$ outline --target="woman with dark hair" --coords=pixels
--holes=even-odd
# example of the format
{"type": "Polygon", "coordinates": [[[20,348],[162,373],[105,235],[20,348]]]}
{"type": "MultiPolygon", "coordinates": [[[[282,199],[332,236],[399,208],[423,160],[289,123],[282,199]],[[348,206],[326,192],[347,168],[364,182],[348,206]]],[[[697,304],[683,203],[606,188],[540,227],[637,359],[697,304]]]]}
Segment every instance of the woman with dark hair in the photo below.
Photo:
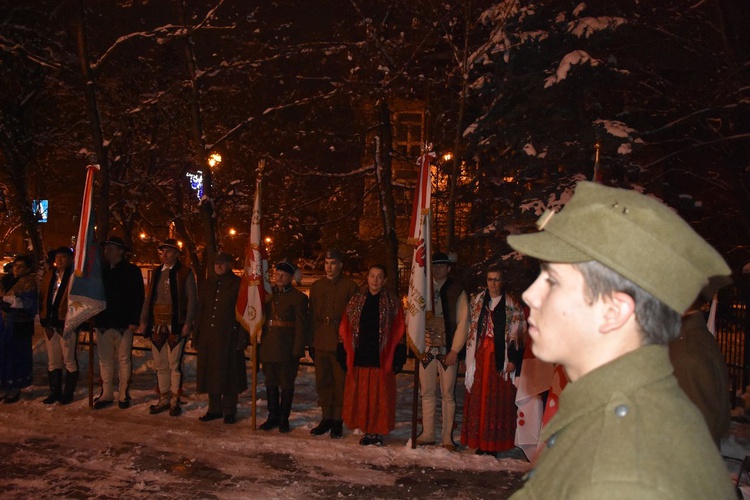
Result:
{"type": "Polygon", "coordinates": [[[342,319],[339,331],[346,353],[347,370],[343,411],[344,422],[351,429],[358,428],[366,434],[360,440],[360,445],[383,445],[383,436],[395,428],[396,383],[393,363],[395,351],[404,334],[404,316],[400,301],[385,290],[386,272],[384,266],[378,264],[369,267],[367,282],[349,301],[342,319]]]}
{"type": "Polygon", "coordinates": [[[0,396],[5,404],[19,401],[21,389],[31,385],[33,364],[32,341],[34,330],[34,320],[37,310],[38,294],[36,281],[32,273],[32,260],[30,256],[20,255],[14,260],[12,269],[13,277],[0,292],[2,299],[0,306],[1,313],[0,324],[0,396]]]}
{"type": "Polygon", "coordinates": [[[461,443],[471,448],[476,448],[476,453],[492,455],[514,448],[517,416],[515,378],[520,372],[523,355],[522,335],[526,329],[525,315],[517,299],[505,291],[503,286],[502,271],[498,266],[491,266],[486,272],[487,288],[472,298],[470,306],[471,321],[467,347],[465,380],[466,392],[464,403],[461,443]]]}

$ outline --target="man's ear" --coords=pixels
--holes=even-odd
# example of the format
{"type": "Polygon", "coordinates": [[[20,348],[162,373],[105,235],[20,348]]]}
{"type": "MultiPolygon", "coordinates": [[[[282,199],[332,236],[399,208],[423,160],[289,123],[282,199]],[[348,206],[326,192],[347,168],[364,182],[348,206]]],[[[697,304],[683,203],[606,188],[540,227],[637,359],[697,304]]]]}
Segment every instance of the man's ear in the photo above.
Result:
{"type": "Polygon", "coordinates": [[[626,293],[622,292],[613,292],[610,296],[602,297],[602,303],[601,305],[603,312],[599,330],[602,333],[608,333],[622,328],[635,314],[635,303],[633,297],[626,293]]]}

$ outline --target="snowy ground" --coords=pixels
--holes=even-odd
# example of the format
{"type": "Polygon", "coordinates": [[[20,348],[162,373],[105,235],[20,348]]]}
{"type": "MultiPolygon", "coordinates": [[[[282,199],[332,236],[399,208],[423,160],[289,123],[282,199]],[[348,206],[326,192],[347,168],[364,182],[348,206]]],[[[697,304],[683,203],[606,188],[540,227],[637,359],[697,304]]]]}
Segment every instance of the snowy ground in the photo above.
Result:
{"type": "MultiPolygon", "coordinates": [[[[398,375],[399,407],[396,430],[387,437],[384,448],[359,446],[360,434],[347,429],[342,440],[310,436],[309,431],[319,420],[312,367],[301,366],[289,433],[251,431],[249,392],[242,395],[236,425],[226,425],[220,420],[204,423],[197,419],[206,412],[207,396],[194,393],[195,356],[185,356],[186,390],[182,416],[149,415],[148,408],[156,399],[150,353],[134,351],[133,405],[124,411],[114,406],[101,410],[90,409],[85,385],[88,362],[87,347],[80,347],[78,355],[83,383],[79,385],[75,401],[67,406],[41,404],[47,393],[44,342],[37,336],[35,348],[35,385],[25,390],[20,403],[0,406],[0,478],[1,497],[144,498],[329,498],[333,497],[388,498],[440,497],[461,498],[506,498],[521,485],[521,474],[530,467],[526,461],[474,455],[470,449],[452,453],[439,447],[410,449],[412,375],[398,375]]],[[[265,404],[259,400],[257,423],[265,421],[265,404]]],[[[264,396],[262,383],[257,395],[264,396]]],[[[460,427],[454,435],[458,442],[460,427]]]]}
{"type": "MultiPolygon", "coordinates": [[[[185,356],[186,390],[182,416],[150,415],[147,408],[156,400],[150,352],[134,351],[133,405],[125,411],[114,406],[94,412],[88,405],[86,378],[88,367],[87,346],[78,350],[83,382],[79,386],[74,403],[67,406],[41,404],[47,394],[44,343],[39,335],[35,340],[35,385],[25,391],[19,403],[0,406],[0,478],[1,497],[132,498],[317,498],[345,497],[368,498],[506,498],[522,485],[521,476],[530,466],[525,460],[479,456],[464,448],[453,454],[439,447],[410,448],[412,375],[398,375],[399,399],[396,430],[388,436],[384,448],[359,446],[359,433],[347,429],[343,440],[310,436],[309,431],[319,420],[312,367],[301,366],[291,421],[292,433],[252,431],[249,393],[242,394],[237,424],[227,425],[220,420],[204,423],[197,419],[206,412],[207,396],[194,393],[195,356],[185,356]]],[[[723,443],[722,452],[739,460],[727,460],[728,469],[736,475],[741,461],[750,453],[750,425],[733,422],[733,434],[723,443]]],[[[266,416],[264,404],[259,398],[257,424],[263,423],[266,416]]],[[[459,382],[458,405],[463,401],[463,390],[459,382]]],[[[261,382],[257,395],[264,395],[261,382]]],[[[460,427],[454,435],[458,442],[460,427]]]]}

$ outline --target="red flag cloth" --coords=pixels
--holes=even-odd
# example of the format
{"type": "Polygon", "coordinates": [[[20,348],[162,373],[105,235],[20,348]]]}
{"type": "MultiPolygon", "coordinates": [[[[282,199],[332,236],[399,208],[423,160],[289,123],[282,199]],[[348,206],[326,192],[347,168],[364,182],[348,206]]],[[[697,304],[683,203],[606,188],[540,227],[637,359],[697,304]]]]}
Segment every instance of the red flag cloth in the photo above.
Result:
{"type": "Polygon", "coordinates": [[[259,177],[256,186],[256,191],[251,224],[251,230],[245,253],[243,274],[236,306],[236,317],[245,329],[259,341],[264,319],[263,315],[264,305],[271,292],[271,288],[268,276],[268,258],[264,247],[261,241],[261,181],[259,177]]]}
{"type": "Polygon", "coordinates": [[[431,193],[431,172],[430,159],[435,157],[434,151],[422,155],[419,159],[419,176],[415,192],[409,239],[409,243],[414,245],[410,279],[407,298],[408,302],[405,314],[409,345],[416,355],[422,356],[425,346],[425,334],[426,312],[432,310],[432,281],[430,269],[431,193]]]}

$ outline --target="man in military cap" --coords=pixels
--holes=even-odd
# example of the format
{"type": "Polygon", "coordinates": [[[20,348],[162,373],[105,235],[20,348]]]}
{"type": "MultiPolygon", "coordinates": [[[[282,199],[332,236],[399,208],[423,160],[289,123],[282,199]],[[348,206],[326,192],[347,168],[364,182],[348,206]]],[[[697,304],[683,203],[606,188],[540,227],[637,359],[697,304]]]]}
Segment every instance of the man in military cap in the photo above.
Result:
{"type": "Polygon", "coordinates": [[[264,371],[268,412],[268,419],[259,426],[261,430],[269,430],[278,427],[280,432],[286,433],[291,430],[289,422],[294,393],[294,385],[297,374],[300,358],[304,356],[304,349],[309,333],[310,323],[309,302],[307,296],[293,286],[292,281],[301,282],[301,272],[294,262],[285,259],[275,265],[275,284],[272,295],[272,299],[266,307],[265,322],[260,343],[259,356],[264,371]]]}
{"type": "Polygon", "coordinates": [[[310,346],[310,354],[314,358],[318,399],[322,412],[321,422],[310,431],[312,435],[322,435],[330,431],[330,436],[335,439],[343,437],[343,422],[342,417],[344,390],[346,373],[337,357],[337,351],[343,352],[343,344],[339,347],[340,342],[338,330],[345,309],[350,299],[358,291],[358,285],[350,278],[343,276],[343,255],[339,250],[331,249],[325,253],[325,277],[318,280],[310,287],[310,303],[313,327],[313,337],[310,346]]]}
{"type": "Polygon", "coordinates": [[[128,390],[132,367],[131,357],[133,334],[138,328],[144,297],[144,287],[142,273],[137,266],[127,261],[125,257],[127,249],[123,240],[116,236],[111,236],[102,243],[104,259],[102,272],[107,308],[93,318],[99,353],[100,375],[102,379],[102,393],[94,404],[94,409],[100,409],[113,405],[114,395],[114,381],[115,365],[118,369],[119,379],[118,406],[122,409],[128,408],[130,404],[128,390]]]}
{"type": "Polygon", "coordinates": [[[191,268],[179,262],[180,248],[176,240],[170,238],[165,240],[158,248],[162,265],[154,270],[150,288],[141,313],[139,332],[152,341],[152,353],[156,370],[160,397],[158,402],[150,407],[150,414],[160,413],[168,409],[171,416],[177,416],[181,414],[180,398],[182,390],[182,357],[185,339],[190,335],[197,307],[196,277],[191,268]]]}
{"type": "Polygon", "coordinates": [[[79,374],[76,351],[78,337],[74,331],[63,334],[65,320],[68,309],[68,285],[73,269],[73,252],[70,248],[63,246],[50,253],[54,253],[54,266],[44,274],[40,288],[39,309],[39,317],[41,326],[45,329],[48,361],[48,368],[50,391],[49,396],[43,400],[43,404],[52,404],[56,402],[67,404],[72,401],[77,384],[79,374]],[[63,392],[63,367],[66,371],[65,382],[65,387],[63,392]]]}
{"type": "Polygon", "coordinates": [[[231,424],[236,422],[238,395],[247,389],[247,377],[244,353],[249,341],[249,336],[236,319],[235,308],[240,288],[241,279],[232,272],[233,257],[229,253],[219,252],[214,261],[214,275],[209,277],[202,286],[192,343],[198,353],[197,364],[197,393],[208,393],[209,401],[208,411],[198,419],[205,422],[223,417],[224,423],[231,424]]]}
{"type": "Polygon", "coordinates": [[[522,295],[530,309],[529,326],[533,353],[544,361],[561,364],[571,380],[559,398],[559,410],[542,431],[546,447],[516,498],[543,498],[551,495],[561,498],[736,498],[724,464],[696,407],[692,404],[673,377],[666,344],[679,334],[681,315],[711,278],[731,274],[723,258],[667,206],[636,192],[581,181],[564,209],[558,215],[548,211],[538,220],[538,233],[509,236],[508,243],[516,250],[543,261],[540,276],[522,295]]]}
{"type": "Polygon", "coordinates": [[[419,375],[422,410],[422,432],[416,442],[420,445],[430,445],[436,442],[436,428],[435,423],[437,382],[439,378],[442,408],[441,445],[450,451],[457,450],[452,436],[456,409],[455,396],[455,388],[458,362],[465,356],[465,343],[468,335],[470,323],[470,314],[467,294],[459,283],[448,276],[453,264],[448,255],[442,252],[436,252],[432,257],[432,273],[434,297],[434,306],[433,313],[427,316],[425,331],[425,357],[419,365],[419,375]]]}

